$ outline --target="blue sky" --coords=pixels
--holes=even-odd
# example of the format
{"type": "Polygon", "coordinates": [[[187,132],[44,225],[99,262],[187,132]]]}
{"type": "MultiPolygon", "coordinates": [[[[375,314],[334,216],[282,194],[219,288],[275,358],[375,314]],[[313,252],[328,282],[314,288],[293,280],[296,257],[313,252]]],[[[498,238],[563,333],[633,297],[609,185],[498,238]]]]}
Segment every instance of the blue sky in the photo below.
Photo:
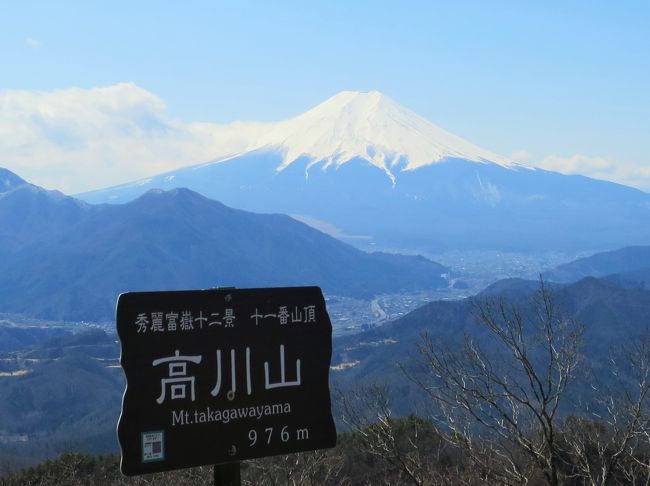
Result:
{"type": "MultiPolygon", "coordinates": [[[[127,116],[156,121],[159,116],[174,126],[199,122],[224,123],[236,120],[280,120],[300,113],[342,90],[378,90],[446,129],[488,149],[526,163],[616,180],[650,190],[650,2],[526,2],[522,1],[394,2],[329,1],[325,2],[48,2],[3,2],[0,9],[0,164],[45,186],[75,192],[102,186],[103,181],[82,175],[92,172],[92,161],[81,164],[76,172],[61,162],[79,144],[93,145],[85,140],[88,131],[71,133],[59,128],[43,106],[66,106],[53,102],[55,93],[73,100],[70,88],[88,90],[130,83],[133,89],[111,91],[111,96],[143,97],[154,106],[154,115],[121,105],[119,134],[128,129],[127,116]],[[53,137],[49,146],[37,145],[31,137],[11,145],[1,140],[18,140],[29,109],[45,115],[53,137]],[[38,94],[51,94],[44,103],[38,94]]],[[[102,158],[115,169],[110,184],[161,168],[152,162],[137,173],[128,171],[136,162],[121,163],[117,158],[133,151],[126,147],[102,158]]],[[[199,151],[188,155],[179,148],[177,155],[194,161],[205,155],[199,151]]],[[[76,156],[98,157],[96,153],[80,152],[76,156]]],[[[145,163],[157,155],[140,154],[145,163]]]]}

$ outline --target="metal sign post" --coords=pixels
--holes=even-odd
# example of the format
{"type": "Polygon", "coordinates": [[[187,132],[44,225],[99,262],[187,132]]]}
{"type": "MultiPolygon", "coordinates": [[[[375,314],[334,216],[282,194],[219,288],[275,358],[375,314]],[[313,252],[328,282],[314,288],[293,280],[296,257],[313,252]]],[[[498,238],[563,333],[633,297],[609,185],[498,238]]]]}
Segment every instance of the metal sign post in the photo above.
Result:
{"type": "Polygon", "coordinates": [[[216,463],[214,484],[238,484],[239,460],[333,447],[336,441],[336,431],[332,417],[328,381],[332,347],[331,338],[332,329],[321,290],[317,287],[256,289],[217,289],[193,291],[122,293],[117,304],[117,329],[121,344],[121,363],[127,380],[118,427],[118,435],[122,453],[121,470],[127,476],[216,463]]]}
{"type": "Polygon", "coordinates": [[[235,463],[229,463],[214,466],[214,486],[241,486],[240,462],[235,463]]]}

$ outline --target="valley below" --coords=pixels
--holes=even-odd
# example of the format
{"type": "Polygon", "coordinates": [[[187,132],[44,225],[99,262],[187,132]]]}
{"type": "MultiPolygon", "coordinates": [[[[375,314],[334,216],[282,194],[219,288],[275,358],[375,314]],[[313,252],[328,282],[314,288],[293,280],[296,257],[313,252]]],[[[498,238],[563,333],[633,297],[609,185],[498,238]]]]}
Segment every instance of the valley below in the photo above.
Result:
{"type": "MultiPolygon", "coordinates": [[[[95,322],[67,322],[45,321],[18,315],[0,315],[0,462],[9,471],[69,450],[80,450],[96,453],[118,451],[115,430],[124,383],[123,373],[119,364],[120,346],[113,321],[95,322]]],[[[333,328],[334,348],[331,370],[332,387],[350,387],[354,383],[386,383],[393,386],[395,409],[398,414],[412,413],[411,405],[423,399],[410,385],[405,392],[404,379],[396,365],[413,357],[421,331],[436,332],[453,340],[461,337],[463,326],[454,331],[458,317],[444,317],[450,305],[468,309],[468,301],[491,285],[503,282],[531,282],[522,287],[529,289],[544,271],[569,261],[570,255],[555,253],[536,255],[502,252],[452,252],[433,256],[444,263],[450,269],[444,277],[449,286],[435,290],[375,295],[371,300],[326,294],[326,302],[333,328]],[[390,361],[381,357],[387,353],[391,355],[390,361]]],[[[640,332],[650,318],[641,313],[642,320],[631,325],[640,332]]],[[[614,321],[606,321],[603,325],[612,326],[614,321]]]]}
{"type": "MultiPolygon", "coordinates": [[[[441,128],[376,91],[343,91],[293,119],[266,123],[235,123],[227,130],[240,148],[199,164],[72,196],[31,183],[0,167],[0,484],[15,471],[66,453],[116,454],[127,433],[127,455],[139,467],[171,469],[163,451],[179,458],[187,452],[177,443],[163,441],[181,430],[196,438],[240,433],[231,443],[211,442],[222,458],[240,457],[263,475],[297,468],[308,477],[333,477],[346,468],[360,480],[346,484],[429,484],[529,484],[543,477],[589,475],[594,462],[623,458],[609,469],[623,485],[627,476],[650,477],[650,193],[606,180],[526,166],[481,148],[441,128]],[[302,414],[328,428],[314,448],[332,445],[338,434],[341,449],[259,461],[262,430],[281,431],[276,451],[305,451],[312,425],[294,424],[295,450],[285,420],[302,420],[302,414]],[[291,302],[297,295],[237,301],[228,289],[254,289],[246,295],[284,294],[288,287],[310,287],[317,299],[291,302]],[[142,392],[137,418],[119,419],[124,398],[142,392]],[[132,338],[139,344],[132,361],[122,345],[132,338]],[[116,307],[117,300],[133,304],[123,315],[116,307]],[[323,316],[321,289],[332,327],[323,316]],[[141,297],[147,304],[142,310],[132,303],[141,297]],[[193,293],[152,291],[209,290],[193,293]]],[[[65,470],[68,459],[116,472],[116,460],[71,455],[56,463],[65,470]]],[[[262,484],[303,484],[287,477],[262,484]]]]}

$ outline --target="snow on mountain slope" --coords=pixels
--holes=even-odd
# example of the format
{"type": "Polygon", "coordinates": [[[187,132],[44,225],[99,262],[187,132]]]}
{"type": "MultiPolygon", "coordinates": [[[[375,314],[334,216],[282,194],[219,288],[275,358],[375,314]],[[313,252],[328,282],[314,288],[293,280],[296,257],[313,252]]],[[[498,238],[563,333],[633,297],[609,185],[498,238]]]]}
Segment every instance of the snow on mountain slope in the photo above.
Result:
{"type": "Polygon", "coordinates": [[[86,202],[129,202],[151,188],[171,189],[183,186],[236,208],[252,211],[299,215],[304,220],[318,221],[335,230],[335,234],[365,248],[408,249],[418,252],[443,248],[517,249],[521,250],[588,249],[647,244],[650,237],[650,196],[634,189],[602,181],[527,168],[474,145],[442,129],[377,92],[342,92],[299,116],[276,123],[239,123],[220,133],[224,144],[233,150],[208,163],[186,167],[138,181],[80,195],[86,202]]]}
{"type": "Polygon", "coordinates": [[[326,159],[328,165],[340,165],[356,157],[365,159],[389,173],[394,167],[403,164],[403,169],[410,170],[439,161],[446,157],[458,158],[475,161],[489,161],[507,166],[511,163],[506,159],[474,145],[448,132],[400,105],[378,91],[364,92],[344,91],[327,100],[316,107],[292,119],[278,123],[262,139],[262,146],[281,148],[284,152],[283,168],[305,154],[317,161],[326,159]]]}
{"type": "Polygon", "coordinates": [[[136,186],[145,189],[156,187],[162,177],[166,188],[181,170],[205,168],[253,156],[258,159],[264,154],[275,160],[274,171],[279,174],[295,163],[299,163],[307,180],[311,168],[317,165],[322,169],[337,168],[351,161],[366,161],[386,174],[394,186],[398,183],[399,173],[406,173],[447,160],[455,159],[513,169],[528,168],[473,144],[443,129],[377,91],[363,92],[343,91],[298,116],[283,121],[273,122],[241,121],[221,125],[205,124],[201,129],[214,145],[214,159],[201,164],[188,166],[171,172],[79,195],[84,199],[96,201],[105,199],[101,195],[136,186]]]}
{"type": "MultiPolygon", "coordinates": [[[[355,158],[365,160],[381,169],[395,182],[394,171],[399,170],[411,170],[440,161],[445,158],[455,158],[479,162],[492,162],[505,167],[516,165],[506,158],[490,152],[444,130],[377,91],[365,92],[344,91],[330,98],[309,111],[288,120],[264,125],[250,124],[249,135],[240,132],[238,137],[250,139],[246,152],[257,150],[279,151],[284,158],[277,170],[281,171],[300,158],[307,157],[312,161],[309,167],[324,160],[323,168],[341,165],[355,158]]],[[[249,129],[249,124],[241,124],[240,129],[245,132],[249,129]]]]}

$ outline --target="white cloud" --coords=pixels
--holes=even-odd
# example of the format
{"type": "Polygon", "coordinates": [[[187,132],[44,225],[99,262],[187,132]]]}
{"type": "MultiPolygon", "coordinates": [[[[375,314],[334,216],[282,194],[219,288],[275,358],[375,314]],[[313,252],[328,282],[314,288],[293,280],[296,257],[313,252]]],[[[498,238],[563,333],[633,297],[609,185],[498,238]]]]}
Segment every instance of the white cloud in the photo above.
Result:
{"type": "Polygon", "coordinates": [[[163,100],[132,83],[121,83],[109,87],[88,89],[75,88],[48,92],[39,92],[10,90],[0,91],[0,165],[8,168],[31,182],[68,193],[75,193],[129,181],[184,166],[208,161],[234,153],[247,147],[248,141],[236,137],[237,127],[243,124],[223,125],[204,123],[183,123],[169,117],[163,100]]]}
{"type": "Polygon", "coordinates": [[[546,156],[540,162],[534,162],[526,151],[519,151],[512,155],[520,155],[516,161],[523,164],[566,174],[577,174],[599,179],[607,180],[634,187],[650,193],[650,166],[645,165],[620,162],[608,157],[600,157],[581,154],[576,154],[566,157],[555,155],[546,156]]]}
{"type": "Polygon", "coordinates": [[[544,158],[539,164],[540,167],[568,174],[580,174],[599,179],[604,179],[639,188],[647,191],[650,190],[650,167],[638,164],[624,163],[619,162],[610,158],[600,157],[596,157],[580,154],[576,154],[569,157],[562,157],[555,155],[551,155],[544,158]]]}
{"type": "Polygon", "coordinates": [[[580,154],[576,154],[569,157],[563,157],[555,155],[549,155],[540,161],[539,166],[546,169],[568,174],[590,174],[612,170],[616,165],[614,161],[600,157],[593,157],[580,154]]]}
{"type": "Polygon", "coordinates": [[[510,157],[510,160],[514,162],[528,165],[532,157],[532,156],[528,151],[521,149],[523,150],[518,150],[512,153],[510,157]]]}

